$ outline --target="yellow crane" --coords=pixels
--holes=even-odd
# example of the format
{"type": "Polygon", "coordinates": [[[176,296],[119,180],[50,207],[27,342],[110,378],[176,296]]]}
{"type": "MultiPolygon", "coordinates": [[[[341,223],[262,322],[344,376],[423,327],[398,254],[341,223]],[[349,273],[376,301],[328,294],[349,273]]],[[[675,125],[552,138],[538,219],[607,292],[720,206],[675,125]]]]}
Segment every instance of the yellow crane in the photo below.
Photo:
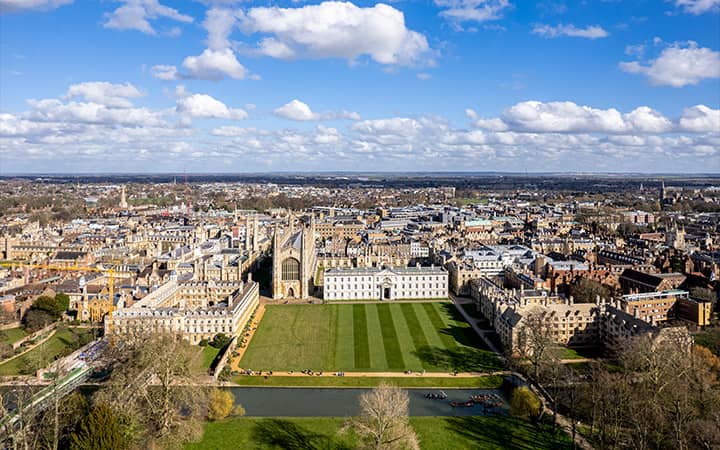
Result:
{"type": "MultiPolygon", "coordinates": [[[[62,271],[93,272],[98,272],[107,274],[108,280],[108,312],[111,312],[114,308],[114,269],[110,268],[108,269],[96,267],[72,265],[74,266],[26,263],[21,261],[4,261],[0,263],[0,267],[22,267],[32,269],[36,269],[62,271]]],[[[102,318],[92,317],[91,321],[101,321],[102,318]]]]}

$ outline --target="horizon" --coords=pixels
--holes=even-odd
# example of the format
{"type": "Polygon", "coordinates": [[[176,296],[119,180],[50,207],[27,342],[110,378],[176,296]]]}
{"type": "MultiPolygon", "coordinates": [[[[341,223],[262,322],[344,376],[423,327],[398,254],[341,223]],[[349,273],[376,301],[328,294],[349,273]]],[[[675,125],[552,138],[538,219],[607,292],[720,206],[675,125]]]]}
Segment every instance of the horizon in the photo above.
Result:
{"type": "Polygon", "coordinates": [[[356,171],[342,170],[314,171],[279,171],[251,172],[184,172],[53,172],[32,172],[0,173],[0,178],[29,177],[45,177],[52,178],[73,176],[77,177],[130,176],[159,176],[166,177],[219,176],[291,176],[342,176],[346,175],[355,176],[405,176],[416,175],[430,178],[447,176],[456,177],[466,176],[471,177],[497,176],[520,177],[535,177],[546,175],[559,177],[574,176],[600,177],[604,176],[613,177],[630,177],[634,176],[647,177],[678,178],[704,177],[709,178],[720,177],[720,172],[700,172],[680,173],[658,172],[580,172],[568,171],[547,172],[477,171],[374,171],[360,170],[356,171]]]}

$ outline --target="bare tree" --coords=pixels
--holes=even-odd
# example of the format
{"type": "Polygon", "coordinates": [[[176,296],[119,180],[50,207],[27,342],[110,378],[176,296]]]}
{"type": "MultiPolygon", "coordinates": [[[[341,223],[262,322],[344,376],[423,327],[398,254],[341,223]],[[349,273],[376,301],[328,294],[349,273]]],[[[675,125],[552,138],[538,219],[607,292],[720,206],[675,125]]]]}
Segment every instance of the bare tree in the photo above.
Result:
{"type": "Polygon", "coordinates": [[[178,335],[156,333],[128,337],[123,342],[112,347],[106,356],[114,361],[112,373],[108,384],[96,394],[96,401],[108,404],[116,411],[134,420],[145,432],[148,439],[156,439],[163,445],[180,447],[182,442],[192,440],[199,435],[201,428],[201,418],[205,416],[207,409],[207,389],[198,384],[198,377],[189,370],[196,350],[178,335]]]}
{"type": "Polygon", "coordinates": [[[29,406],[32,400],[33,392],[32,386],[28,385],[19,385],[13,387],[5,396],[8,402],[14,404],[15,421],[13,425],[5,424],[0,429],[0,443],[4,443],[6,447],[15,450],[27,450],[39,448],[39,435],[35,432],[37,426],[39,415],[37,408],[29,406]]]}
{"type": "Polygon", "coordinates": [[[528,359],[532,365],[533,369],[533,378],[538,382],[541,366],[548,356],[548,351],[554,344],[552,318],[546,311],[536,311],[530,313],[523,319],[518,336],[518,346],[521,356],[528,359]]]}
{"type": "Polygon", "coordinates": [[[378,387],[367,393],[360,395],[360,414],[348,421],[341,431],[352,429],[359,435],[362,449],[383,450],[419,450],[419,445],[417,437],[408,420],[408,412],[409,398],[407,392],[395,386],[384,383],[381,383],[378,387]]]}

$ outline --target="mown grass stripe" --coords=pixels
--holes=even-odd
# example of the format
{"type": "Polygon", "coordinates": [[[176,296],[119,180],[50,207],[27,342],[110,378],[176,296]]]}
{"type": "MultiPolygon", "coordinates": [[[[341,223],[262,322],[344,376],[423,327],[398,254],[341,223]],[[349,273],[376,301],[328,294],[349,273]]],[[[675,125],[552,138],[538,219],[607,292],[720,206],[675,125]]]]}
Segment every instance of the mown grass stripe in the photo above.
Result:
{"type": "Polygon", "coordinates": [[[420,322],[415,312],[414,305],[407,303],[401,304],[401,309],[408,325],[413,342],[416,349],[422,349],[428,347],[428,341],[424,333],[422,324],[420,322]]]}
{"type": "Polygon", "coordinates": [[[388,369],[383,341],[381,326],[378,311],[378,305],[366,305],[368,339],[370,354],[370,367],[374,370],[386,370],[388,369]]]}
{"type": "Polygon", "coordinates": [[[364,304],[357,304],[352,306],[353,310],[353,332],[355,348],[354,349],[354,369],[368,369],[370,366],[370,360],[368,336],[366,308],[364,304]]]}
{"type": "Polygon", "coordinates": [[[403,355],[403,359],[405,364],[404,370],[420,371],[424,368],[419,357],[411,336],[410,330],[400,307],[400,304],[391,304],[393,305],[388,305],[396,328],[396,333],[398,337],[399,346],[403,355]]]}
{"type": "Polygon", "coordinates": [[[331,314],[329,315],[330,321],[328,328],[330,334],[328,343],[328,347],[326,351],[327,359],[327,364],[325,367],[336,368],[336,354],[338,334],[338,307],[334,306],[335,307],[330,308],[331,314]]]}
{"type": "Polygon", "coordinates": [[[337,330],[337,336],[335,352],[335,370],[340,370],[351,371],[355,366],[354,356],[355,352],[354,337],[353,305],[336,305],[338,312],[338,318],[336,326],[337,330]]]}
{"type": "Polygon", "coordinates": [[[404,369],[405,365],[401,349],[398,341],[398,337],[390,308],[391,305],[384,305],[378,305],[377,309],[379,317],[386,360],[388,368],[396,370],[404,369]]]}
{"type": "Polygon", "coordinates": [[[436,332],[439,336],[443,343],[444,347],[449,349],[457,346],[457,343],[454,338],[450,333],[448,324],[442,317],[436,303],[423,303],[423,306],[436,332]]]}
{"type": "Polygon", "coordinates": [[[415,312],[420,323],[422,324],[425,336],[429,345],[435,347],[444,348],[445,346],[436,327],[434,326],[425,309],[422,304],[415,305],[415,312]]]}

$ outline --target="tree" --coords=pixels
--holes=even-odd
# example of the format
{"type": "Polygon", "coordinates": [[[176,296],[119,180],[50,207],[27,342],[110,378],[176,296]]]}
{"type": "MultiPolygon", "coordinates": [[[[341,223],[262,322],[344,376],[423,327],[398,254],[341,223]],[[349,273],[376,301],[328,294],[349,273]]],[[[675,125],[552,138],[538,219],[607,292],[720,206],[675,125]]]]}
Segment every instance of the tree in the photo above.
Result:
{"type": "Polygon", "coordinates": [[[232,339],[231,337],[223,333],[219,333],[214,336],[211,346],[216,348],[221,349],[225,347],[229,344],[232,339]]]}
{"type": "Polygon", "coordinates": [[[56,298],[45,296],[39,296],[33,303],[31,309],[43,311],[55,318],[60,317],[62,311],[60,311],[60,307],[57,302],[56,298]]]}
{"type": "Polygon", "coordinates": [[[71,435],[71,450],[123,450],[129,447],[130,442],[121,418],[113,410],[109,405],[101,403],[93,407],[89,415],[84,418],[80,425],[78,432],[71,435]]]}
{"type": "Polygon", "coordinates": [[[142,333],[126,336],[121,345],[108,346],[105,357],[112,361],[110,380],[95,396],[95,401],[108,404],[116,411],[136,422],[140,430],[135,434],[143,434],[147,442],[156,441],[168,447],[182,447],[183,443],[195,439],[202,431],[201,422],[207,412],[207,389],[199,385],[199,379],[189,369],[196,354],[196,348],[176,334],[142,333]]]}
{"type": "Polygon", "coordinates": [[[692,349],[693,357],[697,359],[703,365],[707,367],[716,372],[720,373],[720,358],[707,348],[701,345],[695,344],[692,349]]]}
{"type": "Polygon", "coordinates": [[[14,351],[11,345],[5,342],[0,342],[0,359],[4,359],[12,355],[13,355],[14,351]]]}
{"type": "Polygon", "coordinates": [[[395,386],[384,383],[381,383],[378,387],[367,393],[360,395],[360,414],[347,422],[342,431],[353,429],[360,438],[360,449],[385,450],[393,450],[400,449],[415,450],[420,448],[417,437],[408,420],[408,412],[409,398],[407,392],[395,386]]]}
{"type": "Polygon", "coordinates": [[[214,388],[210,392],[209,396],[208,415],[207,413],[208,420],[213,421],[221,420],[227,417],[232,413],[234,404],[234,397],[231,391],[214,388]]]}
{"type": "Polygon", "coordinates": [[[717,301],[717,297],[716,293],[712,289],[699,287],[694,287],[690,289],[690,296],[695,299],[714,303],[717,301]]]}
{"type": "Polygon", "coordinates": [[[45,311],[36,309],[29,309],[25,314],[23,321],[26,328],[30,331],[36,331],[41,329],[47,326],[52,323],[56,320],[52,315],[45,311]]]}
{"type": "Polygon", "coordinates": [[[544,311],[537,311],[529,313],[524,319],[518,333],[518,347],[520,354],[531,362],[533,369],[533,378],[537,381],[539,378],[539,374],[541,366],[548,356],[548,349],[554,344],[552,320],[551,315],[544,311]]]}
{"type": "Polygon", "coordinates": [[[609,300],[612,294],[610,289],[598,282],[584,277],[581,277],[577,282],[571,285],[569,294],[573,296],[575,303],[595,303],[598,296],[603,299],[609,300]]]}
{"type": "Polygon", "coordinates": [[[521,386],[514,389],[511,398],[511,412],[514,416],[533,420],[539,417],[541,405],[539,398],[526,386],[521,386]]]}
{"type": "Polygon", "coordinates": [[[615,367],[610,371],[605,362],[595,364],[584,396],[591,422],[591,433],[600,448],[658,449],[663,448],[720,448],[720,434],[717,430],[720,423],[720,383],[717,377],[715,356],[701,347],[689,352],[687,329],[664,328],[658,335],[646,335],[633,338],[624,343],[615,367]]]}
{"type": "Polygon", "coordinates": [[[69,296],[64,293],[57,293],[55,296],[55,300],[57,307],[57,311],[59,311],[59,315],[61,315],[68,310],[70,302],[69,296]]]}

